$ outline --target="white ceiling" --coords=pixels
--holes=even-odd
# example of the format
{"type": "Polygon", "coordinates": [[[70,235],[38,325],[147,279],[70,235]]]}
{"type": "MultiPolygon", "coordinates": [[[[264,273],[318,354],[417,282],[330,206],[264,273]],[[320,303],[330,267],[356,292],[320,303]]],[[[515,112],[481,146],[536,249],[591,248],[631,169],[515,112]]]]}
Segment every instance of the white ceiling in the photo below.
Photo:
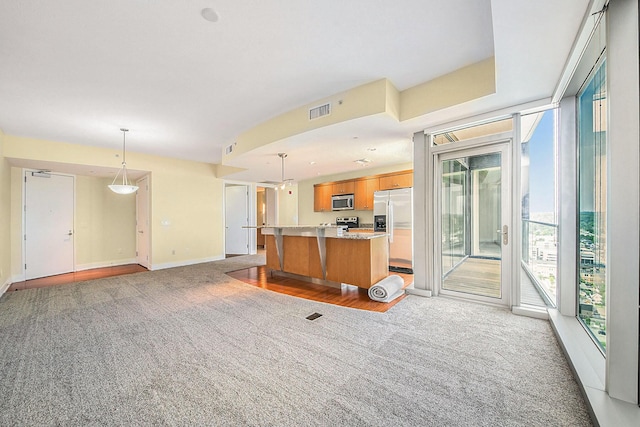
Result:
{"type": "Polygon", "coordinates": [[[398,124],[382,114],[287,139],[252,152],[241,159],[249,170],[228,178],[255,181],[277,181],[281,179],[279,152],[287,152],[286,177],[298,180],[360,168],[352,161],[369,157],[372,167],[411,161],[411,135],[428,125],[551,97],[589,2],[585,0],[400,0],[325,0],[321,3],[304,0],[223,1],[219,0],[7,0],[0,2],[0,128],[6,134],[118,149],[122,147],[120,127],[128,127],[127,150],[219,164],[222,150],[241,133],[284,112],[372,81],[387,77],[400,91],[495,55],[497,74],[497,94],[398,124]],[[218,22],[205,21],[199,13],[208,6],[219,14],[218,22]]]}

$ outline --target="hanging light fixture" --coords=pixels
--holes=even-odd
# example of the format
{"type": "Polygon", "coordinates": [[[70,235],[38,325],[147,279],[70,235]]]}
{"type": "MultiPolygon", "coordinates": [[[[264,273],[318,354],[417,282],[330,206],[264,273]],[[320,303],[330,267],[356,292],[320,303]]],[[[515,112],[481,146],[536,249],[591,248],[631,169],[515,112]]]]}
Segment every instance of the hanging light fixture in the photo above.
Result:
{"type": "Polygon", "coordinates": [[[134,185],[130,184],[127,177],[126,164],[126,132],[128,132],[128,129],[122,128],[120,129],[123,133],[123,155],[122,168],[118,172],[115,177],[111,185],[108,186],[112,191],[118,194],[129,194],[133,193],[137,191],[139,187],[134,185]],[[120,175],[122,172],[122,184],[116,184],[116,181],[120,175]]]}
{"type": "Polygon", "coordinates": [[[279,185],[280,189],[284,189],[287,186],[291,186],[293,182],[293,179],[285,179],[285,172],[284,165],[285,159],[288,155],[285,153],[278,153],[278,155],[281,159],[281,182],[279,185]]]}

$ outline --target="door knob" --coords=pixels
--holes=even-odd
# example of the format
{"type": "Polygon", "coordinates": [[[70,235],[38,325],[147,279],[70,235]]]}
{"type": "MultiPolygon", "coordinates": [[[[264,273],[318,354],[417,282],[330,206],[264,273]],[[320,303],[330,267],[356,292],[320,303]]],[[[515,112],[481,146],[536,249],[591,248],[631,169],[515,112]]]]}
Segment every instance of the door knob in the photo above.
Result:
{"type": "Polygon", "coordinates": [[[144,231],[142,230],[138,230],[138,233],[143,234],[144,231]]]}
{"type": "Polygon", "coordinates": [[[68,235],[69,236],[73,235],[72,230],[69,230],[68,235]]]}

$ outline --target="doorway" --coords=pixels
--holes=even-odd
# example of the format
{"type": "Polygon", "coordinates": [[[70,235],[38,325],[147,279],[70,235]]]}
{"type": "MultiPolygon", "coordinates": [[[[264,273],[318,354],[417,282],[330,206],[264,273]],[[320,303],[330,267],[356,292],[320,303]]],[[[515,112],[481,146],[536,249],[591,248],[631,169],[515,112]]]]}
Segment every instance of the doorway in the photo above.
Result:
{"type": "Polygon", "coordinates": [[[25,280],[66,273],[74,271],[74,236],[75,176],[46,172],[25,170],[24,181],[24,238],[25,280]]]}
{"type": "Polygon", "coordinates": [[[240,255],[249,254],[249,186],[245,185],[227,185],[225,188],[225,253],[227,256],[232,255],[240,255]]]}
{"type": "Polygon", "coordinates": [[[267,225],[267,207],[266,192],[264,187],[258,187],[256,193],[256,224],[257,228],[256,239],[256,245],[258,250],[265,248],[265,237],[262,233],[260,227],[267,225]]]}
{"type": "Polygon", "coordinates": [[[145,176],[135,183],[139,188],[136,194],[136,262],[140,265],[148,269],[150,268],[150,244],[149,199],[149,177],[145,176]]]}
{"type": "Polygon", "coordinates": [[[510,302],[510,284],[511,252],[510,248],[511,210],[509,143],[502,143],[474,148],[460,149],[437,154],[435,158],[437,207],[436,220],[436,253],[438,291],[442,294],[506,305],[510,302]]]}

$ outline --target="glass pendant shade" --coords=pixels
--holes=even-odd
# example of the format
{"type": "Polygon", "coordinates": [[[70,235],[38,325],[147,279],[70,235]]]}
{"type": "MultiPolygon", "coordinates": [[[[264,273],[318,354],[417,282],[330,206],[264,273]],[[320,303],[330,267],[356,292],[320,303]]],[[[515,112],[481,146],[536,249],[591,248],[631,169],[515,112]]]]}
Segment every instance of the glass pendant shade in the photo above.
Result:
{"type": "Polygon", "coordinates": [[[134,185],[112,184],[113,185],[108,185],[109,189],[118,194],[129,194],[133,193],[137,191],[139,187],[134,185]]]}
{"type": "Polygon", "coordinates": [[[135,185],[130,184],[127,177],[126,164],[126,154],[125,149],[126,143],[125,136],[128,129],[121,128],[120,130],[123,132],[123,157],[122,168],[118,172],[111,185],[108,185],[109,189],[118,194],[129,194],[133,193],[137,191],[139,187],[135,185]],[[118,184],[115,183],[122,172],[122,182],[118,184]]]}

